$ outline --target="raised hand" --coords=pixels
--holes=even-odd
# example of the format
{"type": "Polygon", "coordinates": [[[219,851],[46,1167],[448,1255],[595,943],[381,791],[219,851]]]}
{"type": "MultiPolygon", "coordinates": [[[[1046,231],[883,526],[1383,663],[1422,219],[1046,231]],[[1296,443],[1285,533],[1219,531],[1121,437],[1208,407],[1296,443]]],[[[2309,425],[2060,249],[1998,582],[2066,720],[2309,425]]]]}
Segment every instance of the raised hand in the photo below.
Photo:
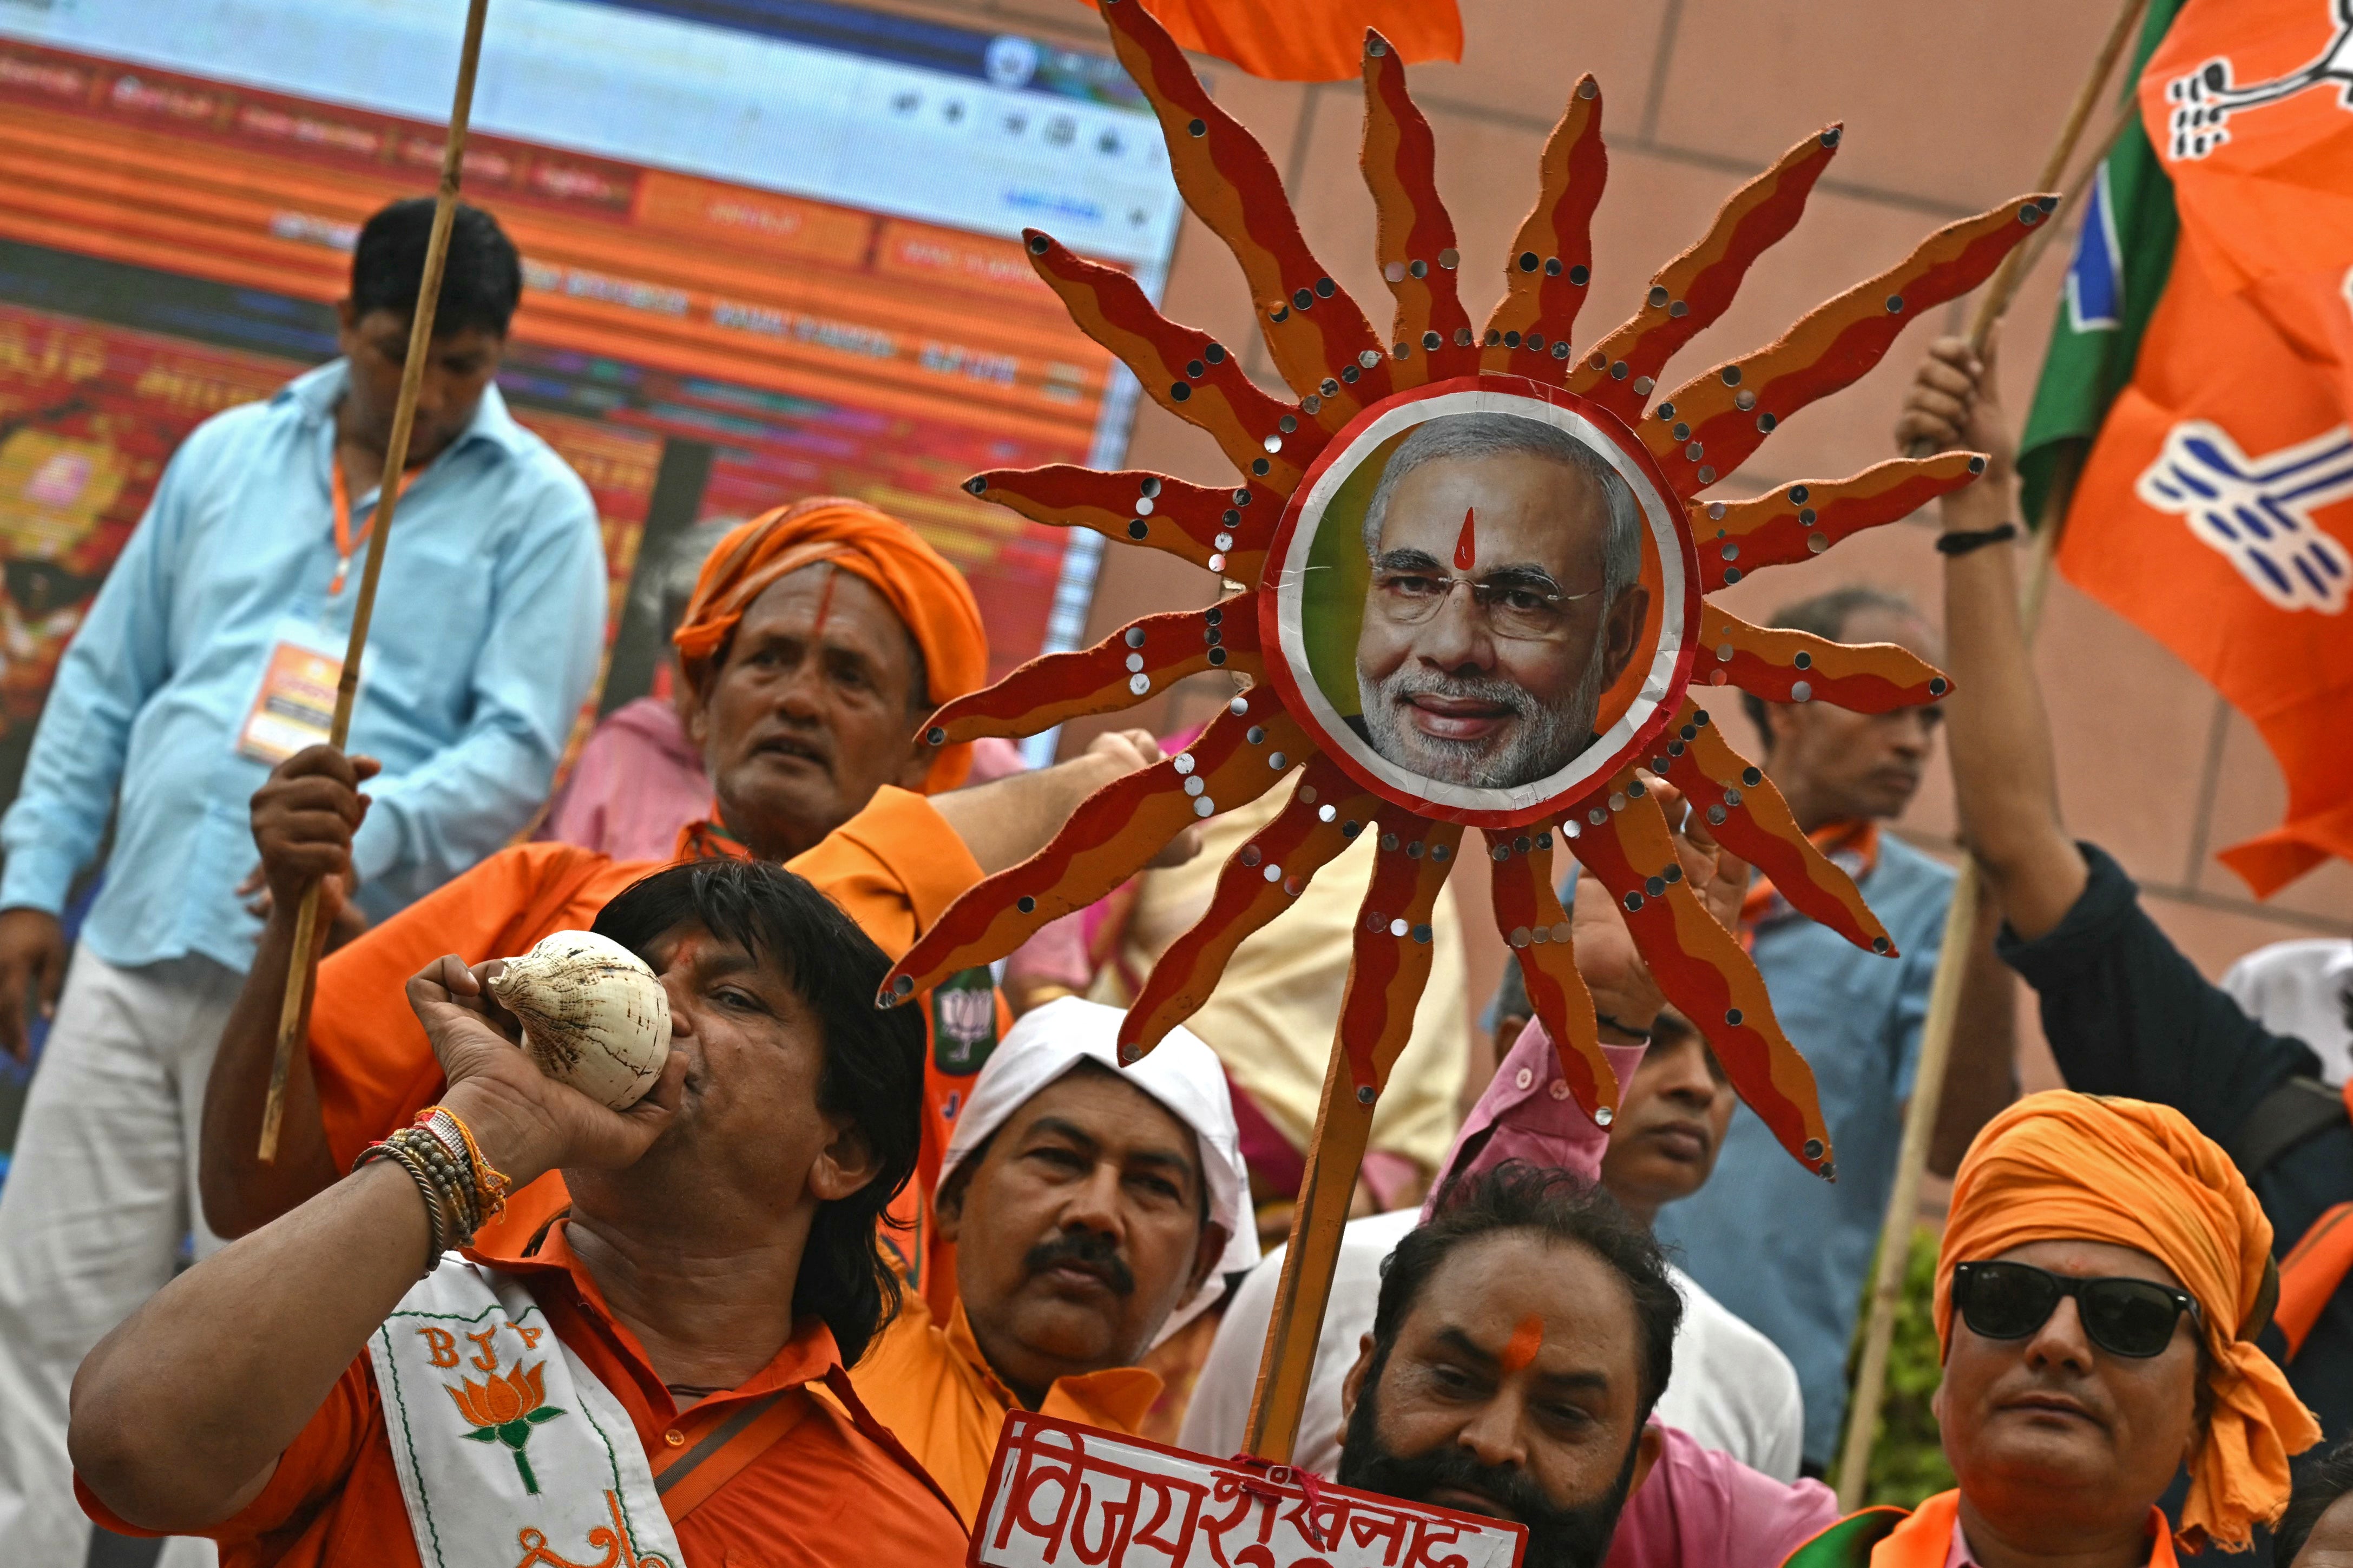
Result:
{"type": "MultiPolygon", "coordinates": [[[[454,954],[438,960],[407,983],[407,996],[448,1079],[442,1101],[467,1121],[486,1159],[518,1187],[551,1169],[573,1166],[616,1168],[633,1163],[674,1121],[687,1068],[686,1052],[673,1048],[657,1085],[628,1110],[617,1111],[544,1075],[520,1047],[521,1024],[491,996],[487,984],[505,963],[499,959],[470,968],[454,954]]],[[[689,1027],[683,1011],[672,1011],[673,1030],[681,1033],[689,1027]]]]}

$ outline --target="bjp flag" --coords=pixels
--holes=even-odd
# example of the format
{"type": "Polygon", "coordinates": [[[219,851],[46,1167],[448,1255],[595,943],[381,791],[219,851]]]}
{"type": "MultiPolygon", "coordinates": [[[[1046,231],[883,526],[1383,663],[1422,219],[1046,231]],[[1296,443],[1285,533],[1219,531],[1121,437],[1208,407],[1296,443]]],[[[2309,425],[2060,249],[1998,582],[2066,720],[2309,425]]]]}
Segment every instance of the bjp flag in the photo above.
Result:
{"type": "Polygon", "coordinates": [[[1306,82],[1354,80],[1361,74],[1366,28],[1378,29],[1406,64],[1461,60],[1463,30],[1456,0],[1145,0],[1147,9],[1182,48],[1223,58],[1257,77],[1306,82]]]}
{"type": "Polygon", "coordinates": [[[2073,436],[2097,429],[2069,504],[2058,564],[2071,581],[2168,645],[2256,725],[2289,783],[2286,821],[2221,856],[2262,897],[2335,855],[2353,859],[2353,748],[2345,739],[2353,702],[2353,12],[2337,0],[2187,0],[2152,15],[2137,87],[2140,122],[2102,170],[2074,258],[2021,463],[2045,494],[2073,436]],[[2126,366],[2130,376],[2104,408],[2085,406],[2126,366]]]}

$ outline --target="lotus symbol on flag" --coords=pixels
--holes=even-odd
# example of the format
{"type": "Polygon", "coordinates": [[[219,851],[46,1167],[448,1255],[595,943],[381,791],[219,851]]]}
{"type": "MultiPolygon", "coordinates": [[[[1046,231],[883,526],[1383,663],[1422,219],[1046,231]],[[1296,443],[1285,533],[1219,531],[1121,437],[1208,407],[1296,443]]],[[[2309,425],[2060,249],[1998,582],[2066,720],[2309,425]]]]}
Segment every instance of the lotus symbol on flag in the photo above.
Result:
{"type": "Polygon", "coordinates": [[[2227,56],[2215,58],[2168,84],[2167,96],[2171,102],[2169,157],[2175,161],[2203,158],[2230,140],[2225,121],[2232,115],[2276,102],[2316,87],[2333,84],[2338,89],[2338,107],[2353,111],[2353,0],[2334,0],[2327,5],[2333,14],[2335,34],[2317,58],[2297,69],[2268,80],[2244,85],[2232,85],[2232,63],[2227,56]]]}
{"type": "Polygon", "coordinates": [[[2353,560],[2343,542],[2314,523],[2311,514],[2324,505],[2353,495],[2353,432],[2342,425],[2306,442],[2251,459],[2221,427],[2205,421],[2186,421],[2172,426],[2158,460],[2138,479],[2137,493],[2151,508],[2183,515],[2193,535],[2223,554],[2265,599],[2283,611],[2312,609],[2329,616],[2343,613],[2353,580],[2353,560]]]}

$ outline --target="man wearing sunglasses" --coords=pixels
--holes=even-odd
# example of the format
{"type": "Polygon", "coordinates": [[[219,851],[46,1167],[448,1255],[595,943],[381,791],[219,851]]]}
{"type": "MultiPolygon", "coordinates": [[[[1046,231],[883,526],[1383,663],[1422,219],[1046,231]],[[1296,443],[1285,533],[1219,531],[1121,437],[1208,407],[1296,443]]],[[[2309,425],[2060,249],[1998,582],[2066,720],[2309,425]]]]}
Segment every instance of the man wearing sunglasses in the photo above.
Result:
{"type": "Polygon", "coordinates": [[[1506,788],[1531,784],[1560,770],[1592,742],[1600,700],[1633,658],[1650,601],[1641,583],[1641,512],[1630,487],[1604,458],[1563,429],[1528,417],[1484,413],[1438,416],[1418,426],[1393,452],[1366,508],[1363,539],[1372,563],[1356,655],[1362,717],[1351,724],[1381,756],[1417,775],[1469,787],[1506,788]]]}
{"type": "Polygon", "coordinates": [[[2255,1339],[2268,1322],[2277,1290],[2269,1221],[2228,1155],[2176,1110],[2139,1101],[2053,1091],[2029,1096],[1988,1124],[1959,1167],[1940,1251],[1935,1310],[1946,1367],[1933,1405],[1957,1487],[1913,1510],[1873,1509],[1841,1521],[1789,1557],[1787,1568],[1976,1568],[2066,1563],[2072,1568],[2171,1568],[2176,1549],[2243,1551],[2256,1522],[2275,1517],[2289,1494],[2288,1456],[2317,1440],[2318,1427],[2255,1339]],[[2177,1533],[2156,1504],[2186,1465],[2189,1480],[2177,1533]]]}

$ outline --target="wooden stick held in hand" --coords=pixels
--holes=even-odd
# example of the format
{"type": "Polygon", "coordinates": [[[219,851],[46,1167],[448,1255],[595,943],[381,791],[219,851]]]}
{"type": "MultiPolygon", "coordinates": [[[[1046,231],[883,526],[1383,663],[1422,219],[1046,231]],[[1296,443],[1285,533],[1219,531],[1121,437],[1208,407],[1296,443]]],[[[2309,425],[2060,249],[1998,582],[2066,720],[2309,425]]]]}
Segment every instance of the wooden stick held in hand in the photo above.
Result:
{"type": "MultiPolygon", "coordinates": [[[[1919,1191],[1939,1110],[1952,1047],[1963,972],[1974,942],[1983,879],[1974,859],[1965,858],[1953,892],[1924,1024],[1919,1056],[1873,1278],[1856,1377],[1850,1395],[1845,1436],[1836,1480],[1839,1509],[1848,1513],[1862,1506],[1884,1397],[1886,1371],[1916,1217],[1919,1191]]],[[[2104,86],[2138,25],[2147,0],[2124,0],[2041,172],[2039,189],[2056,187],[2069,164],[2104,86]]],[[[1986,285],[1973,310],[1968,335],[1972,350],[1980,354],[2042,244],[2013,248],[1986,285]]],[[[2071,486],[2062,483],[2046,500],[2031,574],[2022,595],[2024,625],[2030,639],[2039,616],[2071,486]]],[[[2128,103],[2094,161],[2102,160],[2134,110],[2128,103]]],[[[1928,455],[1922,445],[1912,455],[1928,455]]]]}
{"type": "MultiPolygon", "coordinates": [[[[416,409],[427,364],[459,186],[488,0],[470,0],[438,189],[435,216],[425,259],[404,369],[383,467],[384,478],[338,687],[329,743],[340,751],[346,743],[385,549],[400,497],[416,409]]],[[[320,937],[321,883],[312,882],[300,904],[259,1148],[263,1163],[274,1161],[291,1056],[299,1036],[320,937]]]]}

